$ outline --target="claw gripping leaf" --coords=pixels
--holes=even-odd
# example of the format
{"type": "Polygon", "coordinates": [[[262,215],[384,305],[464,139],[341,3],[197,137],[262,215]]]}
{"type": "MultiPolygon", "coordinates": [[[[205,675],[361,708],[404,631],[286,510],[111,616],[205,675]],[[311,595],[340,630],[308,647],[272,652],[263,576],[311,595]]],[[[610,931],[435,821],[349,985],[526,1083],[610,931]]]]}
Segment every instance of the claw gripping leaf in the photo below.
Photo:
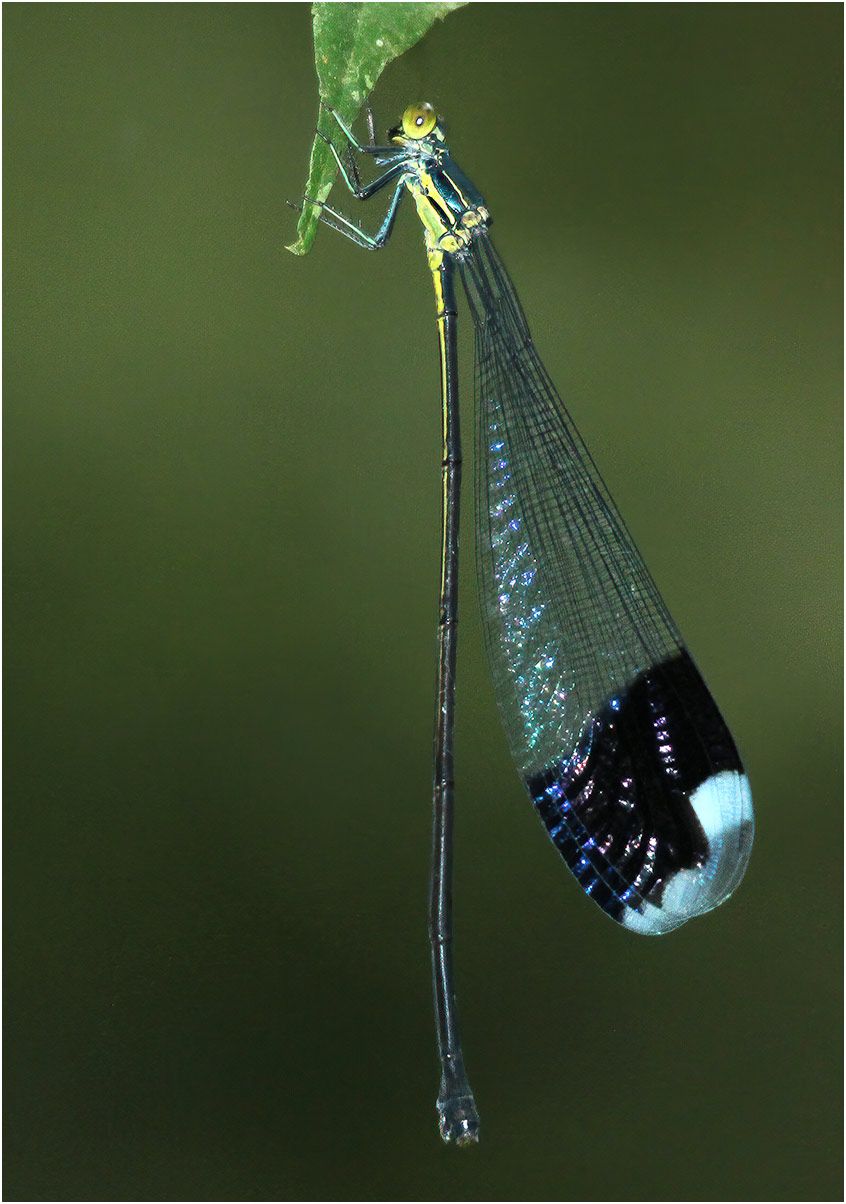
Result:
{"type": "MultiPolygon", "coordinates": [[[[432,24],[467,2],[460,0],[456,3],[313,3],[314,48],[320,98],[335,109],[348,125],[355,120],[385,67],[422,38],[432,24]]],[[[321,202],[328,196],[338,169],[326,142],[316,136],[311,150],[309,174],[304,195],[321,202]]],[[[299,219],[296,243],[287,248],[296,254],[306,254],[314,239],[319,218],[313,206],[305,205],[299,219]]],[[[317,128],[330,137],[337,128],[321,107],[317,128]]]]}

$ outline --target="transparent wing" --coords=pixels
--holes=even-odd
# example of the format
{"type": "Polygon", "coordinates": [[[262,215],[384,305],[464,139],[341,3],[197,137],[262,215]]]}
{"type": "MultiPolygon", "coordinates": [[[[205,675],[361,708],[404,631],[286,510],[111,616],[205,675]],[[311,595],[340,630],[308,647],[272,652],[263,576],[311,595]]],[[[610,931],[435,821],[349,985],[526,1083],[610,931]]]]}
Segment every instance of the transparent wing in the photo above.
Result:
{"type": "Polygon", "coordinates": [[[644,933],[665,931],[722,902],[742,878],[752,843],[752,810],[748,784],[736,747],[601,477],[538,356],[513,285],[488,237],[480,235],[458,261],[475,323],[477,427],[477,549],[480,601],[496,694],[513,755],[547,831],[587,892],[615,918],[644,933]]]}

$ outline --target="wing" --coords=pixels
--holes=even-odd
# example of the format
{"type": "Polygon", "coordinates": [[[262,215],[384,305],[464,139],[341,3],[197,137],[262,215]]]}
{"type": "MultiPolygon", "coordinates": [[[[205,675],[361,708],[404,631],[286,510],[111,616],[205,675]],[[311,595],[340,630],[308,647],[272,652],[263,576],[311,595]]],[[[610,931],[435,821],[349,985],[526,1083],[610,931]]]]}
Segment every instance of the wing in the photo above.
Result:
{"type": "Polygon", "coordinates": [[[477,550],[480,603],[495,688],[512,753],[546,831],[587,893],[616,920],[643,933],[665,932],[724,901],[741,881],[752,848],[753,818],[749,786],[736,746],[585,446],[539,358],[513,285],[488,237],[481,233],[458,261],[474,318],[477,421],[477,550]]]}

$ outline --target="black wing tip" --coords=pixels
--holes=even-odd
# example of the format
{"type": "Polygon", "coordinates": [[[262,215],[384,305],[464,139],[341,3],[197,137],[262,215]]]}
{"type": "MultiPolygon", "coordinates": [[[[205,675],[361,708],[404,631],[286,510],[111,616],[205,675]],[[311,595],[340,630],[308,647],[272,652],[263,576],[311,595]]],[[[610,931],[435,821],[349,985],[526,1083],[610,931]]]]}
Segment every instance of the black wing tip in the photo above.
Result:
{"type": "Polygon", "coordinates": [[[573,755],[525,781],[527,788],[547,832],[584,890],[607,914],[631,930],[649,934],[664,933],[726,900],[742,879],[752,847],[754,824],[749,784],[734,741],[704,681],[686,649],[641,673],[588,721],[573,755]]]}

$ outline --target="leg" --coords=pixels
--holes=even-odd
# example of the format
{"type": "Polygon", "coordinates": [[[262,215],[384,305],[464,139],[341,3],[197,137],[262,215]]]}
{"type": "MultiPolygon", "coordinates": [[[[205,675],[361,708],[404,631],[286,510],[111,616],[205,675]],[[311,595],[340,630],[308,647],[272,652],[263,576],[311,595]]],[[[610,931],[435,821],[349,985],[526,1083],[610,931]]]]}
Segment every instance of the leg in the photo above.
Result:
{"type": "MultiPolygon", "coordinates": [[[[368,130],[368,147],[376,149],[375,131],[372,107],[368,105],[365,109],[366,118],[368,130]]],[[[347,144],[347,159],[350,172],[359,188],[361,187],[361,182],[352,147],[347,144]]]]}
{"type": "Polygon", "coordinates": [[[347,167],[349,173],[352,178],[358,192],[362,187],[361,179],[352,148],[347,145],[346,150],[347,167]]]}
{"type": "MultiPolygon", "coordinates": [[[[399,205],[405,188],[404,184],[401,180],[397,185],[382,225],[374,237],[369,235],[338,212],[323,203],[306,197],[304,201],[320,209],[319,219],[358,245],[369,250],[379,250],[384,246],[392,232],[399,205]]],[[[289,201],[291,207],[299,209],[302,207],[289,201]]]]}
{"type": "Polygon", "coordinates": [[[357,167],[352,157],[350,147],[350,164],[352,168],[352,179],[347,168],[336,148],[330,139],[317,129],[316,134],[329,146],[346,185],[356,198],[362,200],[369,199],[397,177],[405,163],[405,155],[392,164],[383,174],[366,186],[361,185],[357,167]]]}
{"type": "Polygon", "coordinates": [[[367,104],[365,111],[369,137],[369,146],[374,149],[376,145],[374,121],[372,108],[367,104]]]}
{"type": "Polygon", "coordinates": [[[322,101],[322,107],[331,113],[337,123],[352,147],[360,153],[367,154],[392,154],[397,152],[397,146],[376,146],[375,141],[375,132],[373,126],[372,111],[367,108],[368,130],[371,144],[367,145],[360,144],[350,128],[343,120],[332,106],[322,101]]]}

